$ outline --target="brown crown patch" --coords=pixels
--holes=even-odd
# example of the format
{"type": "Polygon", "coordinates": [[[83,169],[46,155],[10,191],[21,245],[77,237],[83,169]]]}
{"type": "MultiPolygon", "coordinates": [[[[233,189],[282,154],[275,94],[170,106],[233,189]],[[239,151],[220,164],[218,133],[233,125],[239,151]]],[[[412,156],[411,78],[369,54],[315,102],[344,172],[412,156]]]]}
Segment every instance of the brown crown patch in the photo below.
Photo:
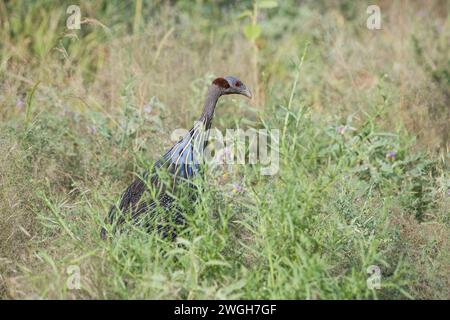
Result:
{"type": "Polygon", "coordinates": [[[223,78],[219,78],[215,79],[212,83],[220,87],[225,88],[225,89],[230,87],[230,86],[227,80],[223,78]]]}

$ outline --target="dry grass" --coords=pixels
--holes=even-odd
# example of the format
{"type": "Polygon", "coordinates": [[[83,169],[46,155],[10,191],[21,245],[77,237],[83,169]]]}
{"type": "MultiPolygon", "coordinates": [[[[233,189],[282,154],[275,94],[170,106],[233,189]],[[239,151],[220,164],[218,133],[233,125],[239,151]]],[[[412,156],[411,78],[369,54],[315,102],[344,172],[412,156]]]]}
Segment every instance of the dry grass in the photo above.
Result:
{"type": "Polygon", "coordinates": [[[449,49],[450,24],[448,2],[381,1],[382,30],[372,31],[365,29],[365,6],[348,1],[292,3],[288,1],[277,9],[261,12],[259,19],[263,32],[258,42],[258,71],[252,63],[252,45],[241,32],[245,22],[236,18],[248,4],[191,6],[182,2],[147,5],[141,13],[119,3],[81,2],[84,23],[81,31],[66,31],[62,7],[43,2],[27,5],[0,4],[0,67],[0,297],[11,298],[364,298],[448,298],[450,182],[448,172],[450,117],[449,49]],[[254,88],[253,73],[260,74],[261,105],[231,98],[220,103],[214,124],[220,128],[248,127],[251,120],[262,127],[261,120],[277,128],[282,126],[294,74],[295,65],[306,43],[310,44],[292,111],[309,110],[301,121],[289,121],[288,135],[301,134],[293,151],[283,153],[281,175],[270,180],[258,177],[249,169],[243,169],[212,189],[196,213],[186,251],[142,234],[108,244],[97,240],[98,228],[111,203],[131,179],[172,143],[168,138],[174,128],[187,128],[200,113],[205,87],[215,75],[234,74],[254,88]],[[390,271],[385,291],[379,294],[367,290],[365,268],[368,263],[382,264],[390,271]],[[66,290],[66,266],[77,263],[83,271],[83,290],[66,290]],[[241,179],[250,191],[239,197],[223,196],[233,179],[241,179]],[[390,174],[383,172],[392,165],[383,158],[390,145],[397,149],[398,159],[390,174]],[[336,136],[335,125],[348,124],[358,129],[352,136],[336,136]],[[143,107],[155,96],[159,102],[152,105],[151,115],[144,115],[143,107]],[[164,260],[162,252],[178,252],[179,261],[164,260]],[[27,98],[38,81],[37,89],[27,110],[27,98]],[[133,17],[141,16],[141,25],[135,28],[133,17]],[[360,135],[363,142],[352,144],[353,138],[360,135]],[[338,193],[340,185],[349,193],[338,193]]]}

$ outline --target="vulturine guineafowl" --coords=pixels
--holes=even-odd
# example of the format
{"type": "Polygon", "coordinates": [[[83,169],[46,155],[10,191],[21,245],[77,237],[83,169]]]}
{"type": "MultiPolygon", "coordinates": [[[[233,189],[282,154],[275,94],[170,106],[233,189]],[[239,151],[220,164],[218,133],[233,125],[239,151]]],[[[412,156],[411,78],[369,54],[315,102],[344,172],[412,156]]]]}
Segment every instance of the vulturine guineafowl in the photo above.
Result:
{"type": "MultiPolygon", "coordinates": [[[[118,207],[113,205],[105,222],[113,225],[115,229],[129,218],[134,221],[150,221],[152,216],[162,211],[165,215],[164,219],[169,223],[153,225],[147,222],[146,225],[156,229],[165,237],[170,236],[173,240],[176,236],[176,231],[170,226],[172,222],[178,225],[184,224],[183,214],[180,210],[173,195],[178,187],[190,187],[185,183],[179,181],[188,181],[199,173],[201,157],[208,140],[208,134],[214,114],[217,101],[222,95],[235,94],[240,94],[249,98],[253,97],[250,91],[239,79],[231,76],[216,78],[208,89],[203,111],[200,117],[186,135],[182,138],[160,159],[156,162],[151,172],[147,172],[143,175],[143,179],[137,178],[123,193],[118,207]],[[160,170],[165,170],[168,174],[172,183],[168,184],[163,182],[160,176],[160,170]],[[143,196],[149,187],[154,189],[156,193],[151,200],[143,196]]],[[[108,231],[103,227],[101,231],[101,237],[105,239],[108,231]]]]}

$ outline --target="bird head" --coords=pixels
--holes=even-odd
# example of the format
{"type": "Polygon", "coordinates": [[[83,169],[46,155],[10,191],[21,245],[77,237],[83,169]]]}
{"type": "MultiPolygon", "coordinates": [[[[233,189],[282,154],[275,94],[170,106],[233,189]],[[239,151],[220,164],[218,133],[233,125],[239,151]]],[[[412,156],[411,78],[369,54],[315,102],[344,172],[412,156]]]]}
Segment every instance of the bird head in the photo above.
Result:
{"type": "Polygon", "coordinates": [[[245,96],[251,99],[252,95],[251,91],[247,88],[243,82],[235,77],[231,76],[228,76],[224,77],[217,78],[211,83],[214,85],[218,86],[220,89],[223,95],[228,94],[240,94],[245,96]]]}

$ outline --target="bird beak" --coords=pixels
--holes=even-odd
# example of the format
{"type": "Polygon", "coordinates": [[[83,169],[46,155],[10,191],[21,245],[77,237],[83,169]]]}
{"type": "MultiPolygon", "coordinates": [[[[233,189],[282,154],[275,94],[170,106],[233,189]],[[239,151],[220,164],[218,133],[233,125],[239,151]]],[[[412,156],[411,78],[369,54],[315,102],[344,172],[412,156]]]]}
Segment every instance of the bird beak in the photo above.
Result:
{"type": "Polygon", "coordinates": [[[252,99],[252,94],[250,90],[246,88],[242,93],[242,94],[250,99],[252,99]]]}

